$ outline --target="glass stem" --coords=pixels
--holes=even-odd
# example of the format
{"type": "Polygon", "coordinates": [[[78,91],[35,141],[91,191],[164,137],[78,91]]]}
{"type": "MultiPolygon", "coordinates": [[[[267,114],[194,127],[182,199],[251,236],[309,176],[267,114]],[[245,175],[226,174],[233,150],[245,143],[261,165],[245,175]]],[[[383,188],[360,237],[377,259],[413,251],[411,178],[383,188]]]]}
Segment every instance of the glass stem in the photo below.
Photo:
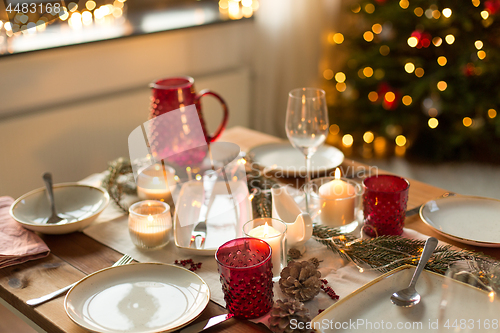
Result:
{"type": "Polygon", "coordinates": [[[306,165],[306,177],[304,187],[305,201],[306,207],[306,211],[309,215],[309,206],[308,189],[308,185],[310,184],[311,180],[311,173],[310,175],[311,167],[311,159],[309,155],[305,155],[306,165]]]}

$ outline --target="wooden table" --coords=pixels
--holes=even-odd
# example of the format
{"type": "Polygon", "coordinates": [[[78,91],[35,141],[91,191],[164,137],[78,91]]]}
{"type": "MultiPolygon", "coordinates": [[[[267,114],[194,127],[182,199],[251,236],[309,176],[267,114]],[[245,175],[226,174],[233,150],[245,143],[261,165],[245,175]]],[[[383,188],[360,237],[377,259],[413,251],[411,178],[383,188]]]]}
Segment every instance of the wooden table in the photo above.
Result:
{"type": "MultiPolygon", "coordinates": [[[[34,308],[25,304],[26,300],[43,295],[72,283],[95,271],[110,266],[121,257],[120,253],[99,243],[82,233],[75,233],[66,235],[41,235],[51,250],[51,254],[47,258],[5,268],[0,270],[0,297],[36,324],[49,333],[72,332],[70,333],[88,332],[74,324],[65,313],[63,306],[64,297],[61,297],[34,308]]],[[[241,127],[236,127],[226,131],[221,140],[239,144],[243,151],[247,151],[252,147],[266,143],[282,141],[280,139],[241,127]]],[[[441,195],[445,190],[410,179],[410,187],[408,209],[413,208],[441,195]]],[[[437,238],[459,247],[479,251],[500,259],[500,249],[479,248],[458,243],[442,237],[429,228],[419,218],[417,214],[406,219],[406,227],[437,238]]],[[[247,322],[232,319],[227,322],[211,329],[207,332],[269,332],[267,328],[247,322]]],[[[211,301],[198,320],[226,312],[225,309],[211,301]]],[[[349,173],[353,169],[358,170],[367,169],[366,165],[350,160],[345,160],[342,166],[343,171],[349,173]]]]}

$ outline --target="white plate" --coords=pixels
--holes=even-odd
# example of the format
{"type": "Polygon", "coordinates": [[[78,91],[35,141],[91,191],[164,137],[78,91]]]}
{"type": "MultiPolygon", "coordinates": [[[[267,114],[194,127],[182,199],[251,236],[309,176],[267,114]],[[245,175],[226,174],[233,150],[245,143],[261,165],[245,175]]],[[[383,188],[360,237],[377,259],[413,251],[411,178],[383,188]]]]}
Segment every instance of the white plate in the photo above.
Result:
{"type": "Polygon", "coordinates": [[[90,225],[105,208],[108,204],[110,199],[109,194],[104,190],[100,188],[76,183],[64,183],[54,185],[53,188],[56,210],[59,215],[68,221],[60,224],[45,224],[51,213],[49,201],[48,201],[45,188],[40,188],[27,193],[20,197],[11,205],[10,214],[16,221],[20,223],[27,229],[47,234],[65,234],[81,230],[90,225]]]}
{"type": "MultiPolygon", "coordinates": [[[[438,328],[443,329],[447,319],[451,320],[447,324],[452,325],[455,319],[464,319],[468,325],[473,321],[477,328],[478,322],[481,326],[487,321],[491,324],[492,319],[497,319],[500,311],[500,302],[497,298],[491,305],[487,293],[463,283],[452,280],[454,292],[454,302],[448,304],[448,309],[453,317],[442,318],[438,323],[440,312],[439,308],[442,298],[443,283],[445,283],[445,276],[424,270],[417,283],[416,288],[422,297],[421,302],[413,307],[399,307],[391,303],[390,297],[394,292],[407,287],[414,271],[414,266],[402,266],[385,274],[363,286],[331,306],[314,318],[311,324],[316,328],[317,332],[418,332],[438,332],[438,328]]],[[[454,332],[453,327],[448,330],[444,328],[443,332],[454,332]]]]}
{"type": "Polygon", "coordinates": [[[488,247],[500,247],[500,200],[479,197],[463,196],[452,196],[448,197],[432,200],[423,205],[420,210],[420,216],[423,221],[437,232],[447,237],[455,240],[459,242],[477,246],[488,247]]]}
{"type": "MultiPolygon", "coordinates": [[[[272,143],[252,148],[248,153],[249,157],[256,163],[266,170],[278,174],[281,172],[283,176],[290,177],[298,177],[306,174],[305,159],[304,155],[298,150],[288,143],[272,143]]],[[[310,173],[323,173],[334,168],[339,166],[344,160],[344,154],[338,149],[331,146],[321,145],[311,159],[311,164],[312,168],[310,173]]]]}
{"type": "Polygon", "coordinates": [[[92,274],[79,281],[68,293],[64,303],[67,314],[76,324],[90,331],[102,333],[120,332],[141,333],[168,332],[176,330],[188,324],[198,317],[208,304],[210,296],[209,286],[198,275],[186,269],[172,265],[151,263],[141,263],[107,268],[92,274]]]}

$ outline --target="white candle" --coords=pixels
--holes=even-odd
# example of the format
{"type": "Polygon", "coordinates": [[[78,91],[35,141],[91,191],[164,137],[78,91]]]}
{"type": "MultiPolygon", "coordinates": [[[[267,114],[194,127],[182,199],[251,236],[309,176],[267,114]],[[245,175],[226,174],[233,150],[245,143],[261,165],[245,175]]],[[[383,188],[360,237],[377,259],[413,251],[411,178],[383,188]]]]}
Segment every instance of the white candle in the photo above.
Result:
{"type": "Polygon", "coordinates": [[[146,199],[164,201],[171,201],[171,192],[168,184],[173,178],[175,171],[171,168],[166,166],[164,171],[162,164],[157,163],[143,170],[138,174],[137,181],[137,193],[140,199],[146,199]]]}
{"type": "Polygon", "coordinates": [[[340,170],[337,168],[335,172],[335,179],[323,185],[319,188],[320,204],[320,216],[322,224],[332,226],[340,226],[348,224],[354,221],[355,199],[356,190],[352,185],[340,179],[340,170]]]}
{"type": "Polygon", "coordinates": [[[161,247],[165,245],[169,242],[172,225],[169,206],[165,203],[151,200],[136,203],[130,207],[129,222],[129,234],[134,244],[140,247],[152,249],[161,247]]]}
{"type": "Polygon", "coordinates": [[[271,226],[270,227],[266,221],[265,225],[259,226],[249,231],[248,235],[252,237],[261,239],[267,242],[270,246],[272,250],[272,258],[271,258],[273,266],[273,276],[279,276],[281,271],[281,260],[282,244],[282,240],[281,233],[277,230],[271,226]]]}

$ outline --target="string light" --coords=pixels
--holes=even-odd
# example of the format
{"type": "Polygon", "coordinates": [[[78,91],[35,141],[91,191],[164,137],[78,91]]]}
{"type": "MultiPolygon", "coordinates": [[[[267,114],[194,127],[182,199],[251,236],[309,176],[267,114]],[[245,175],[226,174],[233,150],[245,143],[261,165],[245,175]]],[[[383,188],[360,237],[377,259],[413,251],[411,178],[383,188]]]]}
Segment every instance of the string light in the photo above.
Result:
{"type": "Polygon", "coordinates": [[[463,121],[463,125],[466,127],[470,127],[473,123],[473,120],[469,117],[464,117],[462,123],[463,121]]]}
{"type": "Polygon", "coordinates": [[[479,59],[483,60],[486,56],[486,52],[482,50],[481,50],[477,52],[477,55],[479,59]]]}
{"type": "Polygon", "coordinates": [[[407,141],[406,137],[402,135],[398,135],[395,139],[395,141],[396,145],[401,146],[399,147],[405,146],[407,141]]]}
{"type": "Polygon", "coordinates": [[[369,3],[365,5],[364,9],[366,13],[371,14],[375,11],[375,6],[373,4],[369,3]]]}
{"type": "Polygon", "coordinates": [[[421,17],[424,13],[423,9],[419,7],[418,7],[414,9],[414,13],[417,17],[421,17]]]}
{"type": "Polygon", "coordinates": [[[416,68],[415,71],[415,75],[420,78],[421,77],[425,74],[423,73],[425,73],[423,68],[416,68]]]}
{"type": "Polygon", "coordinates": [[[406,95],[402,97],[402,103],[407,106],[411,105],[412,103],[412,97],[408,95],[406,95]]]}
{"type": "Polygon", "coordinates": [[[367,77],[371,77],[372,76],[374,72],[372,68],[370,67],[365,67],[363,70],[363,75],[367,77]]]}
{"type": "Polygon", "coordinates": [[[344,82],[340,82],[336,84],[336,89],[340,92],[344,92],[346,89],[346,84],[344,82]]]}
{"type": "Polygon", "coordinates": [[[368,98],[371,102],[375,102],[377,101],[379,97],[378,98],[378,93],[374,91],[372,91],[368,94],[368,98]]]}
{"type": "Polygon", "coordinates": [[[440,66],[445,66],[447,63],[447,58],[445,56],[442,56],[438,57],[437,61],[440,66]]]}
{"type": "Polygon", "coordinates": [[[368,42],[369,42],[373,41],[374,37],[374,35],[371,31],[367,31],[363,34],[363,38],[368,42]]]}
{"type": "Polygon", "coordinates": [[[442,43],[442,39],[439,37],[434,37],[432,40],[432,42],[435,47],[439,47],[442,43]]]}
{"type": "Polygon", "coordinates": [[[455,37],[451,34],[450,34],[445,37],[445,41],[450,45],[454,43],[455,39],[455,37]]]}
{"type": "Polygon", "coordinates": [[[477,40],[474,44],[475,46],[478,50],[482,49],[483,45],[483,42],[481,40],[477,40]]]}
{"type": "Polygon", "coordinates": [[[447,89],[447,83],[444,81],[439,81],[437,84],[437,86],[438,90],[443,91],[447,89]]]}
{"type": "Polygon", "coordinates": [[[418,44],[418,39],[416,37],[412,36],[408,38],[407,42],[409,46],[413,48],[417,46],[418,44]]]}
{"type": "Polygon", "coordinates": [[[353,145],[354,139],[353,141],[353,136],[350,134],[345,134],[342,138],[342,142],[345,147],[350,147],[353,145]]]}
{"type": "Polygon", "coordinates": [[[374,75],[375,79],[380,80],[385,76],[385,71],[382,69],[377,69],[374,71],[374,75]]]}
{"type": "Polygon", "coordinates": [[[444,17],[448,18],[451,17],[452,13],[452,10],[450,8],[446,8],[444,9],[443,9],[442,13],[444,17]]]}
{"type": "Polygon", "coordinates": [[[333,41],[337,44],[342,44],[344,40],[344,38],[343,34],[339,33],[335,33],[333,36],[333,41]]]}
{"type": "Polygon", "coordinates": [[[355,4],[357,5],[354,5],[351,9],[353,13],[359,13],[361,9],[361,6],[359,4],[355,4]]]}
{"type": "Polygon", "coordinates": [[[382,25],[377,23],[372,26],[372,31],[376,34],[380,34],[382,31],[382,25]]]}
{"type": "Polygon", "coordinates": [[[481,16],[484,20],[487,20],[489,16],[489,12],[485,10],[483,12],[482,10],[480,14],[481,16]]]}
{"type": "Polygon", "coordinates": [[[494,109],[489,109],[488,112],[488,117],[492,119],[496,117],[497,115],[497,111],[494,109]]]}
{"type": "Polygon", "coordinates": [[[334,76],[333,71],[331,69],[327,69],[323,71],[323,77],[327,80],[331,80],[334,76]]]}
{"type": "MultiPolygon", "coordinates": [[[[92,0],[88,0],[90,1],[87,1],[85,5],[87,9],[91,11],[92,10],[96,8],[96,2],[92,0]]],[[[122,3],[121,3],[122,5],[124,4],[122,3]]]]}
{"type": "Polygon", "coordinates": [[[413,73],[413,72],[415,69],[415,65],[413,63],[409,62],[407,63],[406,63],[404,68],[407,73],[413,73]]]}
{"type": "Polygon", "coordinates": [[[346,78],[346,75],[342,72],[337,72],[335,75],[335,80],[340,83],[343,82],[345,82],[346,78]]]}
{"type": "Polygon", "coordinates": [[[374,140],[374,136],[373,132],[369,131],[368,131],[364,133],[363,138],[364,142],[368,143],[368,144],[373,142],[374,140]]]}
{"type": "Polygon", "coordinates": [[[438,119],[437,119],[433,117],[428,120],[428,125],[431,129],[435,129],[438,125],[439,123],[438,119]]]}
{"type": "Polygon", "coordinates": [[[390,49],[389,46],[385,45],[382,45],[379,49],[380,54],[384,56],[386,56],[390,53],[390,49]]]}
{"type": "Polygon", "coordinates": [[[389,103],[390,103],[394,102],[395,98],[396,97],[394,92],[390,91],[388,92],[384,95],[384,97],[385,101],[389,103]]]}
{"type": "Polygon", "coordinates": [[[403,9],[407,9],[409,6],[409,1],[407,0],[401,0],[399,3],[400,7],[403,9]]]}
{"type": "Polygon", "coordinates": [[[472,0],[472,4],[476,7],[478,7],[480,4],[480,0],[472,0]]]}
{"type": "Polygon", "coordinates": [[[329,129],[329,132],[333,135],[338,135],[340,131],[340,129],[338,125],[336,124],[332,124],[329,129]]]}

